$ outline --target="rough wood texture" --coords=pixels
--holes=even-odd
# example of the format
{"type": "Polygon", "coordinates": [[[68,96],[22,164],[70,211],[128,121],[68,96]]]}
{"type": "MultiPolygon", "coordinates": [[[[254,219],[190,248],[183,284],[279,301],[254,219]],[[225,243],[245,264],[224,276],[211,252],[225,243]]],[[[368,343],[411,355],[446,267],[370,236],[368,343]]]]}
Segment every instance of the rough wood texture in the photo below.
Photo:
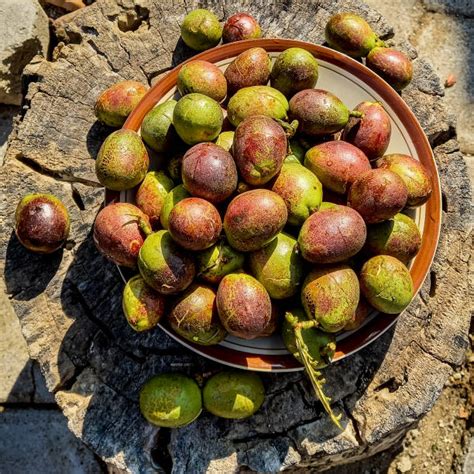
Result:
{"type": "MultiPolygon", "coordinates": [[[[120,299],[122,284],[116,269],[97,254],[90,237],[90,227],[104,197],[94,175],[94,158],[102,140],[111,131],[94,121],[93,104],[100,90],[122,78],[153,81],[170,67],[192,54],[179,39],[179,25],[186,12],[198,6],[198,2],[130,1],[102,1],[57,21],[56,30],[59,41],[52,61],[36,60],[26,70],[25,83],[29,84],[24,114],[19,117],[2,170],[1,247],[7,290],[11,297],[32,357],[39,361],[48,385],[68,418],[70,429],[99,455],[117,468],[134,472],[151,472],[160,465],[175,472],[236,472],[242,465],[259,472],[275,472],[289,467],[328,466],[365,457],[389,446],[432,407],[453,367],[461,363],[468,342],[469,310],[467,303],[469,251],[470,188],[465,163],[456,143],[454,121],[444,112],[441,83],[426,60],[415,59],[415,79],[402,96],[414,110],[434,148],[444,192],[443,231],[437,256],[423,289],[393,329],[363,351],[325,370],[336,410],[343,413],[344,433],[333,428],[313,395],[303,373],[263,376],[268,394],[263,408],[251,419],[232,423],[206,414],[190,426],[171,432],[150,427],[139,415],[137,400],[138,387],[151,375],[172,369],[197,374],[212,371],[218,366],[192,354],[159,331],[139,335],[130,330],[121,314],[120,299]],[[50,257],[34,256],[23,249],[12,233],[13,211],[21,195],[34,191],[55,192],[66,203],[72,218],[71,240],[65,250],[50,257]]],[[[383,38],[392,36],[391,28],[378,13],[355,0],[337,0],[266,2],[255,0],[244,2],[199,2],[199,6],[210,6],[222,19],[241,9],[254,13],[267,36],[281,36],[322,43],[324,24],[332,13],[342,10],[360,12],[383,38]]],[[[416,53],[408,44],[397,45],[416,58],[416,53]]]]}

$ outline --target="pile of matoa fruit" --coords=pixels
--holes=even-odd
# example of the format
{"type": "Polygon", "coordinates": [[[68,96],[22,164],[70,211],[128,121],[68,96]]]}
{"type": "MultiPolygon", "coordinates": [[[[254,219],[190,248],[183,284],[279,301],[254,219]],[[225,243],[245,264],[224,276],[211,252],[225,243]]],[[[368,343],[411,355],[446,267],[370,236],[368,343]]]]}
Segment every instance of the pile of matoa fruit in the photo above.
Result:
{"type": "MultiPolygon", "coordinates": [[[[315,390],[334,422],[341,426],[322,390],[323,381],[319,369],[328,364],[335,352],[335,334],[359,328],[373,307],[381,313],[398,314],[409,304],[415,291],[407,265],[420,249],[422,238],[415,222],[404,211],[424,204],[431,195],[431,177],[418,160],[403,154],[384,155],[391,137],[391,121],[380,103],[362,102],[352,110],[328,90],[317,89],[318,63],[314,56],[302,48],[290,48],[280,53],[273,63],[266,50],[253,46],[236,57],[224,72],[212,63],[197,59],[181,66],[176,84],[181,97],[157,105],[145,116],[139,133],[122,128],[108,135],[97,156],[96,170],[99,181],[112,191],[135,190],[135,204],[113,201],[100,211],[94,224],[94,242],[103,255],[117,264],[140,271],[125,284],[122,308],[131,327],[137,331],[152,330],[161,321],[186,340],[199,345],[219,344],[228,335],[246,339],[266,337],[279,330],[290,353],[304,365],[315,390]],[[157,169],[149,171],[150,155],[157,169]]],[[[141,391],[140,406],[147,420],[160,426],[181,426],[194,420],[201,411],[201,391],[194,381],[179,374],[162,374],[150,380],[141,391]]],[[[263,401],[263,387],[257,375],[226,371],[211,378],[204,389],[204,405],[212,414],[237,419],[254,413],[263,401]]],[[[325,34],[330,45],[355,57],[370,55],[378,58],[386,49],[364,20],[352,14],[338,14],[329,21],[325,34]]],[[[148,89],[135,81],[123,81],[108,88],[96,101],[96,117],[109,126],[120,127],[148,89]]],[[[211,11],[197,10],[184,19],[182,34],[185,43],[199,50],[216,45],[223,31],[211,11]]],[[[260,36],[260,28],[249,14],[237,14],[224,25],[224,37],[230,41],[260,36]]],[[[411,80],[411,67],[385,71],[383,76],[399,89],[411,80]]],[[[21,241],[22,227],[17,224],[17,233],[21,241]]]]}

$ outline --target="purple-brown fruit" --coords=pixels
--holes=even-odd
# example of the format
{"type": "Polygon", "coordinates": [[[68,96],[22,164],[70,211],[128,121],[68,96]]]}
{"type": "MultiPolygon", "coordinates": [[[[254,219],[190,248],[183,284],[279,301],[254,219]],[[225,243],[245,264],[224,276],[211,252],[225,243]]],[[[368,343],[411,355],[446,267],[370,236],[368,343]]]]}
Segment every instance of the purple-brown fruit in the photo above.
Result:
{"type": "Polygon", "coordinates": [[[235,132],[233,147],[233,155],[241,176],[248,184],[255,185],[261,185],[266,183],[279,172],[286,157],[288,144],[286,134],[282,127],[271,118],[261,115],[255,115],[247,118],[240,123],[235,132]]]}
{"type": "Polygon", "coordinates": [[[366,60],[366,65],[385,80],[389,84],[395,89],[399,91],[403,89],[411,82],[413,74],[413,66],[411,60],[403,53],[391,48],[379,47],[375,47],[369,53],[366,60]]]}
{"type": "Polygon", "coordinates": [[[29,250],[37,253],[46,254],[52,253],[62,247],[68,236],[70,227],[70,222],[68,212],[64,205],[56,196],[49,194],[28,194],[22,198],[17,207],[15,214],[15,232],[18,239],[23,246],[29,250]]]}
{"type": "Polygon", "coordinates": [[[126,120],[128,116],[140,101],[147,91],[147,87],[139,82],[130,80],[126,80],[115,84],[108,88],[98,98],[95,105],[95,115],[99,120],[109,126],[118,128],[122,126],[126,120]]]}
{"type": "Polygon", "coordinates": [[[376,164],[377,168],[387,169],[397,174],[402,179],[406,186],[408,191],[407,205],[410,207],[417,207],[423,205],[430,198],[432,191],[432,184],[430,175],[425,167],[421,163],[410,156],[401,154],[391,154],[384,156],[378,160],[376,164]]]}
{"type": "Polygon", "coordinates": [[[216,301],[216,295],[213,289],[203,285],[193,284],[186,291],[176,302],[168,316],[168,321],[175,332],[191,342],[205,346],[217,344],[223,340],[227,334],[221,323],[217,312],[216,301]]]}
{"type": "Polygon", "coordinates": [[[261,29],[254,17],[247,13],[241,12],[243,13],[237,13],[228,18],[225,24],[224,24],[222,37],[223,43],[228,43],[243,40],[261,38],[261,29]]]}
{"type": "Polygon", "coordinates": [[[271,189],[282,197],[287,207],[288,213],[288,223],[292,225],[302,225],[307,218],[314,212],[318,210],[322,201],[323,191],[321,183],[317,177],[309,170],[300,164],[299,161],[293,162],[288,162],[287,156],[280,172],[273,183],[271,189]]]}
{"type": "Polygon", "coordinates": [[[330,141],[315,146],[307,151],[305,157],[304,165],[317,176],[325,188],[340,194],[345,194],[353,182],[361,175],[371,169],[370,163],[365,154],[355,146],[343,141],[330,141]]]}
{"type": "Polygon", "coordinates": [[[200,198],[187,198],[177,203],[174,207],[169,215],[168,226],[169,233],[175,241],[185,249],[197,251],[211,247],[217,240],[222,230],[222,222],[219,214],[217,210],[212,204],[205,200],[200,198]]]}
{"type": "Polygon", "coordinates": [[[124,288],[122,300],[122,308],[128,323],[135,331],[140,332],[149,330],[157,326],[165,311],[165,297],[158,293],[148,286],[140,275],[136,275],[127,282],[124,288]]]}
{"type": "Polygon", "coordinates": [[[147,284],[160,293],[165,295],[176,294],[186,289],[192,282],[195,276],[195,267],[193,259],[175,243],[168,231],[161,230],[151,234],[147,237],[140,250],[138,258],[138,266],[140,273],[147,284]]]}
{"type": "Polygon", "coordinates": [[[368,23],[361,17],[353,13],[347,12],[343,12],[332,16],[326,25],[325,32],[325,37],[328,44],[333,48],[347,54],[352,57],[357,58],[364,57],[377,45],[379,41],[376,35],[373,31],[368,23]]]}
{"type": "Polygon", "coordinates": [[[221,147],[213,143],[201,143],[194,146],[187,151],[183,158],[181,172],[182,179],[185,189],[193,195],[208,200],[213,203],[217,203],[221,202],[230,196],[236,190],[238,179],[237,169],[232,155],[221,147]]]}
{"type": "Polygon", "coordinates": [[[199,60],[194,60],[183,65],[179,72],[177,80],[177,86],[181,95],[185,95],[191,93],[200,93],[220,102],[224,100],[227,94],[227,83],[223,73],[216,65],[207,61],[199,60]]]}
{"type": "Polygon", "coordinates": [[[398,259],[406,264],[413,258],[414,258],[420,249],[422,240],[420,232],[415,222],[409,216],[399,213],[392,218],[383,222],[369,226],[367,232],[367,238],[365,246],[366,250],[372,255],[390,255],[398,259]]]}
{"type": "Polygon", "coordinates": [[[132,268],[136,266],[139,251],[143,244],[146,237],[146,232],[151,232],[150,224],[148,217],[138,208],[132,204],[124,203],[113,203],[102,209],[98,214],[94,223],[93,236],[94,242],[99,251],[107,258],[116,264],[132,268]]]}
{"type": "Polygon", "coordinates": [[[286,223],[288,214],[285,203],[279,195],[271,191],[263,189],[257,189],[242,193],[233,199],[228,206],[224,219],[224,228],[228,242],[236,249],[244,252],[255,251],[272,241],[283,228],[286,223]]]}
{"type": "Polygon", "coordinates": [[[233,95],[236,91],[245,87],[264,85],[268,82],[271,70],[271,61],[269,55],[263,48],[258,47],[256,48],[251,48],[239,54],[227,68],[224,74],[227,81],[229,91],[229,95],[233,95]]]}
{"type": "Polygon", "coordinates": [[[316,320],[324,331],[331,332],[337,332],[344,328],[347,323],[351,320],[359,302],[360,292],[357,276],[351,268],[345,265],[336,265],[322,268],[314,269],[309,273],[304,282],[301,294],[302,304],[309,318],[316,320]]]}
{"type": "Polygon", "coordinates": [[[289,103],[290,110],[289,115],[291,120],[298,120],[299,124],[298,132],[312,136],[321,136],[335,133],[342,129],[347,123],[350,116],[361,116],[360,112],[355,111],[351,112],[341,100],[333,94],[327,91],[320,89],[307,89],[299,92],[292,97],[289,103]]]}
{"type": "Polygon", "coordinates": [[[364,152],[369,160],[374,160],[383,155],[389,145],[391,134],[391,125],[389,116],[380,103],[367,101],[358,104],[355,110],[364,113],[362,118],[351,117],[343,130],[342,139],[343,140],[352,144],[364,152]]]}
{"type": "Polygon", "coordinates": [[[260,336],[267,328],[271,321],[272,307],[270,298],[263,285],[250,275],[241,273],[226,275],[219,284],[216,301],[220,320],[227,331],[234,336],[246,339],[253,339],[260,336]]]}
{"type": "Polygon", "coordinates": [[[173,181],[162,171],[150,171],[145,177],[145,178],[138,188],[135,199],[137,206],[149,217],[151,225],[155,228],[160,223],[160,216],[166,195],[173,189],[174,185],[173,181]]]}
{"type": "Polygon", "coordinates": [[[395,173],[389,170],[383,169],[373,169],[361,175],[352,185],[348,194],[348,205],[357,211],[363,218],[367,224],[374,224],[389,219],[402,210],[406,205],[408,194],[407,187],[401,178],[395,173]]]}
{"type": "Polygon", "coordinates": [[[341,262],[346,260],[358,253],[362,248],[365,242],[367,233],[366,226],[360,214],[347,206],[334,205],[323,209],[311,215],[305,222],[300,231],[298,239],[298,244],[303,258],[312,263],[324,264],[341,262]]]}
{"type": "Polygon", "coordinates": [[[103,143],[96,158],[95,167],[96,174],[100,183],[107,188],[116,191],[120,191],[130,189],[139,184],[144,178],[148,170],[149,162],[149,158],[146,148],[139,135],[135,131],[124,129],[120,129],[109,135],[103,143]]]}

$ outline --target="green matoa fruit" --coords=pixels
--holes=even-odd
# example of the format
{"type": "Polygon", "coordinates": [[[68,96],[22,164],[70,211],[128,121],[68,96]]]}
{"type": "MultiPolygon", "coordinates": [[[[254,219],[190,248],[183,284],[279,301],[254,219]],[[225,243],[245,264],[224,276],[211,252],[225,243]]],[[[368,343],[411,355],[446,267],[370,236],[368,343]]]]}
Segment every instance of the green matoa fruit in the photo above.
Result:
{"type": "Polygon", "coordinates": [[[383,43],[378,38],[369,25],[363,18],[353,13],[343,12],[332,16],[326,25],[325,32],[325,37],[328,44],[333,48],[347,54],[352,57],[356,58],[365,57],[376,46],[383,43]]]}
{"type": "Polygon", "coordinates": [[[264,247],[250,254],[249,260],[252,273],[268,292],[271,298],[280,299],[291,297],[297,292],[303,278],[303,273],[304,269],[303,262],[297,251],[297,241],[289,235],[284,233],[280,233],[271,242],[264,247]]]}
{"type": "Polygon", "coordinates": [[[140,273],[147,284],[157,291],[163,294],[175,294],[184,290],[190,285],[194,278],[195,274],[195,264],[191,257],[176,244],[169,233],[163,229],[148,236],[140,249],[138,260],[138,266],[140,273]]]}
{"type": "Polygon", "coordinates": [[[360,292],[358,279],[356,274],[349,266],[340,264],[318,268],[314,268],[307,276],[303,284],[301,296],[303,306],[309,318],[317,321],[323,331],[330,332],[337,332],[343,329],[347,322],[351,320],[359,302],[360,292]]]}
{"type": "Polygon", "coordinates": [[[215,302],[216,295],[213,289],[203,285],[192,284],[175,303],[168,316],[168,321],[173,330],[178,334],[188,340],[197,344],[204,345],[212,345],[217,344],[223,340],[227,334],[219,319],[215,302]]]}
{"type": "Polygon", "coordinates": [[[144,118],[141,127],[141,135],[144,142],[152,149],[157,152],[164,152],[169,151],[172,147],[180,142],[172,123],[174,109],[177,103],[175,100],[171,99],[158,105],[149,111],[144,118]]]}
{"type": "Polygon", "coordinates": [[[227,208],[224,218],[224,230],[228,241],[233,248],[245,252],[258,250],[275,238],[277,234],[281,231],[286,223],[288,214],[285,203],[279,195],[271,191],[263,189],[257,189],[238,194],[230,203],[227,208]]]}
{"type": "Polygon", "coordinates": [[[115,84],[105,90],[98,98],[95,105],[95,114],[98,120],[109,126],[118,128],[122,126],[131,112],[136,107],[147,91],[147,87],[138,81],[126,80],[115,84]]]}
{"type": "Polygon", "coordinates": [[[232,148],[234,137],[235,132],[233,131],[223,131],[225,132],[221,132],[215,141],[215,144],[219,146],[225,150],[231,152],[232,154],[232,148]]]}
{"type": "Polygon", "coordinates": [[[123,311],[128,323],[135,331],[140,332],[152,329],[158,324],[164,313],[165,309],[165,300],[164,296],[156,292],[148,286],[140,275],[136,275],[127,281],[127,283],[124,288],[122,302],[123,311]]]}
{"type": "Polygon", "coordinates": [[[149,159],[147,151],[139,135],[135,131],[124,129],[116,131],[109,135],[103,143],[99,151],[95,164],[96,175],[100,183],[107,188],[111,190],[118,191],[126,190],[132,188],[141,182],[144,178],[148,170],[149,163],[149,159]]]}
{"type": "Polygon", "coordinates": [[[178,185],[169,191],[164,200],[160,216],[160,222],[164,229],[168,229],[169,217],[170,214],[175,205],[182,200],[191,197],[188,191],[185,189],[183,185],[178,185]]]}
{"type": "Polygon", "coordinates": [[[239,54],[229,65],[225,72],[225,77],[227,81],[229,89],[229,95],[233,94],[238,90],[246,87],[264,85],[268,82],[271,70],[271,60],[267,52],[263,48],[258,47],[251,48],[239,54]]]}
{"type": "Polygon", "coordinates": [[[289,103],[289,115],[292,120],[297,120],[299,124],[298,132],[311,136],[322,136],[335,133],[344,128],[351,116],[361,117],[361,112],[355,111],[350,111],[344,103],[340,99],[330,92],[320,89],[306,89],[299,92],[292,97],[289,103]]]}
{"type": "Polygon", "coordinates": [[[18,239],[24,247],[33,252],[44,254],[52,253],[59,249],[65,242],[69,234],[70,226],[70,221],[68,212],[62,201],[52,194],[46,194],[35,193],[25,195],[18,204],[15,214],[15,232],[18,239]]]}
{"type": "Polygon", "coordinates": [[[223,122],[223,112],[218,102],[205,95],[196,93],[186,95],[180,99],[175,107],[173,115],[173,123],[177,133],[182,140],[189,145],[193,145],[197,143],[211,141],[217,138],[221,130],[223,122]]]}
{"type": "Polygon", "coordinates": [[[184,426],[195,420],[200,414],[202,410],[202,397],[200,388],[194,380],[184,375],[175,373],[156,375],[146,382],[141,389],[139,397],[139,404],[142,415],[152,424],[160,427],[175,428],[184,426]]]}
{"type": "Polygon", "coordinates": [[[397,259],[391,256],[385,255],[380,255],[370,258],[363,266],[360,273],[360,284],[361,292],[372,306],[383,313],[392,314],[397,314],[404,310],[410,303],[414,295],[414,288],[412,279],[409,271],[405,265],[397,259]]]}
{"type": "Polygon", "coordinates": [[[413,258],[414,258],[420,249],[422,240],[420,232],[414,220],[402,213],[398,213],[390,219],[377,224],[369,225],[367,231],[367,238],[365,248],[371,255],[390,255],[398,259],[406,264],[413,258]]]}
{"type": "Polygon", "coordinates": [[[244,119],[253,115],[265,115],[277,119],[283,120],[287,118],[289,107],[286,97],[280,92],[273,88],[268,86],[252,86],[241,89],[234,94],[229,101],[227,109],[228,117],[229,122],[235,127],[239,125],[244,119]]]}
{"type": "MultiPolygon", "coordinates": [[[[336,348],[336,340],[334,335],[320,330],[314,327],[300,330],[302,337],[308,349],[310,355],[317,363],[317,368],[321,368],[325,367],[330,363],[334,356],[336,348]]],[[[303,363],[296,344],[296,339],[293,327],[285,317],[282,326],[282,337],[287,350],[301,363],[303,363]]],[[[310,320],[302,308],[294,308],[288,311],[298,322],[310,320]]]]}
{"type": "Polygon", "coordinates": [[[237,371],[223,371],[211,377],[206,383],[203,390],[203,400],[205,409],[217,416],[230,419],[239,419],[246,418],[252,415],[260,408],[264,401],[265,396],[265,392],[263,384],[260,378],[257,374],[251,372],[237,371]]]}
{"type": "Polygon", "coordinates": [[[272,322],[272,307],[270,298],[266,290],[263,285],[250,275],[242,273],[233,273],[225,276],[221,281],[218,288],[216,302],[220,319],[223,325],[230,335],[246,339],[253,339],[261,336],[272,322]]]}
{"type": "Polygon", "coordinates": [[[214,47],[220,42],[222,35],[222,28],[216,15],[205,9],[196,9],[186,15],[181,26],[181,36],[185,44],[196,51],[202,51],[214,47]]]}
{"type": "Polygon", "coordinates": [[[214,64],[207,61],[199,60],[196,60],[183,64],[178,74],[177,85],[179,91],[182,96],[191,93],[200,93],[209,97],[218,102],[222,102],[225,98],[227,94],[227,84],[225,76],[219,68],[214,64]]]}
{"type": "Polygon", "coordinates": [[[245,259],[244,254],[234,249],[224,239],[220,239],[216,244],[209,248],[196,254],[197,276],[201,279],[211,284],[218,284],[225,275],[239,271],[243,267],[245,259]]]}
{"type": "Polygon", "coordinates": [[[152,227],[156,227],[160,221],[160,216],[164,201],[169,191],[173,189],[174,185],[173,181],[162,171],[153,171],[148,172],[138,189],[135,197],[136,205],[149,217],[152,227]]]}
{"type": "Polygon", "coordinates": [[[291,97],[296,93],[302,90],[313,88],[316,84],[318,77],[318,63],[312,54],[301,48],[289,48],[281,53],[276,59],[271,72],[271,86],[283,93],[287,97],[291,97]]]}
{"type": "Polygon", "coordinates": [[[319,209],[322,201],[323,191],[321,183],[317,177],[309,170],[300,164],[299,161],[293,162],[288,162],[288,156],[279,173],[273,182],[271,190],[281,196],[285,203],[288,211],[288,223],[297,226],[302,225],[309,216],[319,209]]]}

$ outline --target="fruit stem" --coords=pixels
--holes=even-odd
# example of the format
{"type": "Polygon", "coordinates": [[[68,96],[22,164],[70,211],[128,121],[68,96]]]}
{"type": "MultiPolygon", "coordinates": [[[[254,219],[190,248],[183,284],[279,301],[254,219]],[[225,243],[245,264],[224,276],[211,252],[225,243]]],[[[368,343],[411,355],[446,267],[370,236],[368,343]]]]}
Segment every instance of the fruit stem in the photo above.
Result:
{"type": "Polygon", "coordinates": [[[297,130],[299,123],[297,120],[294,120],[290,123],[284,121],[279,119],[273,119],[285,130],[286,136],[287,134],[288,139],[292,138],[295,134],[297,130]]]}
{"type": "Polygon", "coordinates": [[[377,39],[375,43],[375,47],[387,47],[385,42],[379,38],[377,36],[377,39]]]}
{"type": "Polygon", "coordinates": [[[363,118],[364,116],[364,114],[363,113],[359,111],[353,110],[354,111],[350,111],[349,114],[350,117],[363,118]]]}
{"type": "Polygon", "coordinates": [[[310,353],[302,335],[302,329],[307,329],[317,327],[317,322],[313,320],[298,322],[296,318],[288,312],[286,318],[293,328],[296,342],[297,349],[303,362],[305,368],[314,390],[316,394],[333,423],[341,430],[343,429],[340,423],[341,414],[337,415],[332,411],[330,404],[330,398],[325,395],[323,390],[323,386],[325,382],[321,372],[316,369],[318,361],[314,360],[310,353]]]}

